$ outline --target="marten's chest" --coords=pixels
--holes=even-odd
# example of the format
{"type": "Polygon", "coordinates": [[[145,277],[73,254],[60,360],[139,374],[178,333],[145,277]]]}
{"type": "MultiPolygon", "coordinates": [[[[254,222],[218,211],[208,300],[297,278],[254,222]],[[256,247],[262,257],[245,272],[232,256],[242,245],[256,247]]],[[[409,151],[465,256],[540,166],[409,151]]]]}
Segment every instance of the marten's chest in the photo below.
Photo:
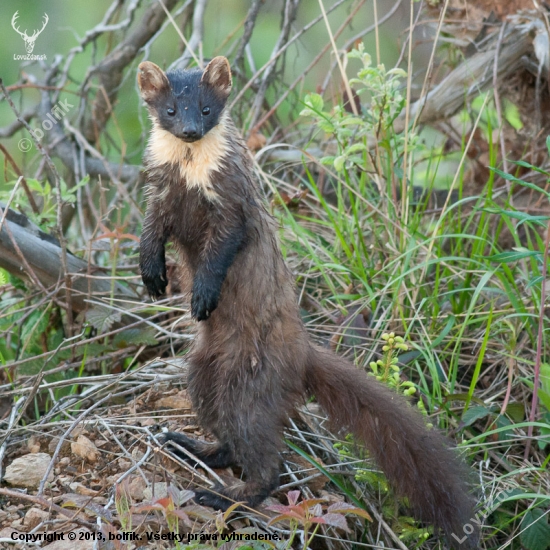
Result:
{"type": "Polygon", "coordinates": [[[209,232],[217,206],[205,197],[201,188],[187,186],[177,166],[171,165],[166,165],[161,167],[155,167],[148,170],[148,200],[159,218],[159,222],[166,228],[168,233],[167,238],[174,241],[180,248],[192,250],[200,249],[209,232]]]}

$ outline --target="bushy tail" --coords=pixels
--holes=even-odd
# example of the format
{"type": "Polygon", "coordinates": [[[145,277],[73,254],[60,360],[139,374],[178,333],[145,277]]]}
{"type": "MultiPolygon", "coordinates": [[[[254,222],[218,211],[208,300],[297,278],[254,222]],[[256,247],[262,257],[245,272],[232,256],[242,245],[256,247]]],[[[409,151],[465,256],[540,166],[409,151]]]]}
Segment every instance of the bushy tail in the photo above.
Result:
{"type": "Polygon", "coordinates": [[[467,493],[465,469],[443,436],[435,429],[428,429],[421,414],[397,394],[343,359],[326,350],[313,347],[307,373],[307,387],[327,413],[332,424],[338,429],[347,430],[365,445],[399,495],[407,497],[418,520],[429,522],[445,532],[450,542],[462,548],[476,548],[478,533],[474,531],[460,546],[457,541],[464,538],[464,525],[473,523],[473,500],[467,493]]]}

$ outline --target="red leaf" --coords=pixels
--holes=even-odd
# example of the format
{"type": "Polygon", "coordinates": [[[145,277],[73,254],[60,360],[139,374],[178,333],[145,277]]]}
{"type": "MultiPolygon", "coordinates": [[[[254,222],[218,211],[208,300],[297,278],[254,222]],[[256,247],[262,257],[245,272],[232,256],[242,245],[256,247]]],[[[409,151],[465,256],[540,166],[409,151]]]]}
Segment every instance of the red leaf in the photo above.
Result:
{"type": "Polygon", "coordinates": [[[266,511],[267,510],[284,513],[290,510],[292,508],[287,505],[283,505],[279,504],[280,505],[270,505],[266,507],[266,511]]]}
{"type": "Polygon", "coordinates": [[[283,514],[277,516],[271,519],[268,524],[269,525],[285,520],[290,520],[294,519],[299,521],[299,522],[303,524],[304,518],[304,517],[292,512],[291,513],[283,514]]]}
{"type": "Polygon", "coordinates": [[[334,514],[328,513],[323,516],[318,518],[312,518],[309,520],[313,523],[318,523],[330,525],[336,527],[345,531],[345,532],[349,532],[347,522],[344,516],[340,514],[334,514]]]}
{"type": "Polygon", "coordinates": [[[161,498],[155,499],[153,502],[158,505],[166,509],[172,508],[174,505],[174,503],[171,497],[163,497],[161,498]]]}
{"type": "Polygon", "coordinates": [[[300,497],[300,491],[296,490],[297,491],[290,491],[287,495],[288,500],[290,505],[296,505],[299,497],[300,497]]]}

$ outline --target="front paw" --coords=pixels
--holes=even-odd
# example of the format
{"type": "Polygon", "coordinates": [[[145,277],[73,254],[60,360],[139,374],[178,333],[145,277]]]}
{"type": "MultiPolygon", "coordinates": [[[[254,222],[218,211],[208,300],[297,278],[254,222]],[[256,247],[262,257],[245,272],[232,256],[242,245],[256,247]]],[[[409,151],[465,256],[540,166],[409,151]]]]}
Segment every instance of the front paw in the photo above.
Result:
{"type": "Polygon", "coordinates": [[[221,485],[217,484],[212,488],[212,492],[207,490],[194,490],[195,495],[194,499],[197,504],[210,507],[216,510],[225,511],[236,502],[225,497],[221,494],[224,490],[221,485]]]}
{"type": "Polygon", "coordinates": [[[146,268],[142,267],[142,279],[151,298],[155,300],[165,294],[166,289],[168,282],[166,272],[166,268],[164,264],[150,267],[146,268]]]}
{"type": "Polygon", "coordinates": [[[204,321],[208,319],[213,311],[217,308],[218,304],[220,291],[205,284],[196,281],[193,288],[191,303],[191,315],[198,321],[204,321]]]}

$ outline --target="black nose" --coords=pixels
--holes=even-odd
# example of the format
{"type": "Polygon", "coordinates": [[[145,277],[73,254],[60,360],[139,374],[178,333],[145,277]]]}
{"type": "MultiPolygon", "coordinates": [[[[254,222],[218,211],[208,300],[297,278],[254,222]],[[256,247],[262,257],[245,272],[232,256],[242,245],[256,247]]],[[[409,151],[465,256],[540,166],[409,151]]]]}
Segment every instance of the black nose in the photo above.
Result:
{"type": "Polygon", "coordinates": [[[199,138],[199,134],[197,128],[193,126],[189,127],[187,127],[182,130],[181,136],[186,140],[195,140],[199,138]]]}

